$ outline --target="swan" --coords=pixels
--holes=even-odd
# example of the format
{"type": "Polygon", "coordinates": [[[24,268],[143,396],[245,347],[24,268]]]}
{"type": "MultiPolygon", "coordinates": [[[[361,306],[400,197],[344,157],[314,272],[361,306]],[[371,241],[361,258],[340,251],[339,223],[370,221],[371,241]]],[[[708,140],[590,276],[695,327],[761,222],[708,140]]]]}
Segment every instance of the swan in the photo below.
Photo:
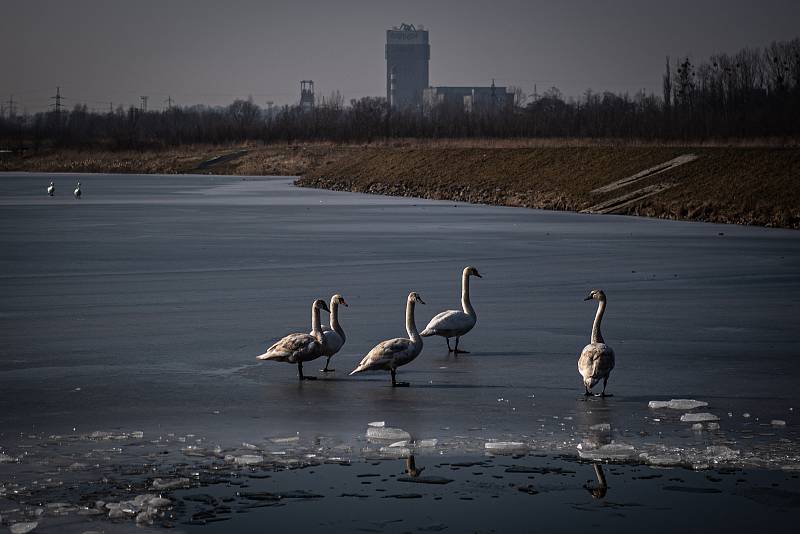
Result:
{"type": "Polygon", "coordinates": [[[424,305],[425,303],[417,292],[410,292],[407,298],[406,311],[406,328],[409,338],[396,338],[384,341],[375,346],[362,360],[359,364],[350,374],[351,375],[369,370],[389,370],[391,374],[392,387],[408,386],[408,382],[396,382],[396,368],[409,363],[419,355],[423,347],[423,342],[416,328],[414,317],[414,309],[416,301],[424,305]]]}
{"type": "Polygon", "coordinates": [[[448,351],[456,354],[469,352],[458,349],[459,338],[469,332],[476,324],[477,316],[469,298],[469,276],[482,277],[474,267],[466,266],[462,273],[462,305],[463,311],[457,310],[448,310],[440,313],[432,318],[420,335],[424,337],[438,335],[446,338],[448,351]],[[451,349],[449,341],[450,337],[456,337],[455,348],[451,349]]]}
{"type": "Polygon", "coordinates": [[[73,193],[75,198],[78,199],[80,199],[82,194],[81,189],[81,185],[79,181],[78,181],[75,189],[73,193]]]}
{"type": "Polygon", "coordinates": [[[591,342],[583,348],[578,361],[578,369],[583,379],[586,397],[591,395],[590,389],[603,379],[603,391],[599,396],[610,396],[605,393],[607,382],[615,363],[615,355],[613,349],[605,344],[600,330],[600,326],[606,306],[606,296],[602,290],[592,290],[584,300],[597,300],[599,304],[593,324],[591,335],[591,342]]]}
{"type": "Polygon", "coordinates": [[[323,355],[328,357],[324,368],[319,371],[323,372],[332,372],[336,370],[329,368],[330,358],[340,351],[346,340],[345,332],[338,321],[338,308],[339,304],[350,307],[341,295],[337,294],[331,297],[330,304],[330,326],[326,325],[322,325],[322,331],[325,338],[326,347],[323,355]]]}
{"type": "Polygon", "coordinates": [[[318,299],[312,303],[312,334],[298,333],[289,334],[268,348],[266,352],[256,357],[260,360],[272,360],[290,363],[298,363],[299,380],[315,380],[316,377],[304,376],[302,364],[315,359],[323,355],[325,350],[325,338],[320,327],[320,309],[331,312],[324,300],[318,299]]]}
{"type": "Polygon", "coordinates": [[[54,182],[52,181],[50,181],[49,185],[47,188],[47,192],[50,197],[54,196],[55,190],[54,182]]]}

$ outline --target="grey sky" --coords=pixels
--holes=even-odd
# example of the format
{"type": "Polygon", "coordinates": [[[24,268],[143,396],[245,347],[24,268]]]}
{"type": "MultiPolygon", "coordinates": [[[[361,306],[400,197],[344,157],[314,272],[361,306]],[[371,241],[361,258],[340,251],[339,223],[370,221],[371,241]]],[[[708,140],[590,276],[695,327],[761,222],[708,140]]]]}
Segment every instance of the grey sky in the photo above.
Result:
{"type": "Polygon", "coordinates": [[[59,84],[69,106],[86,101],[90,107],[107,109],[108,104],[138,105],[140,95],[149,95],[149,108],[159,109],[169,94],[179,104],[224,104],[251,95],[262,107],[269,99],[280,105],[297,101],[300,79],[314,79],[318,97],[339,89],[346,99],[385,94],[384,30],[402,22],[422,24],[430,31],[431,52],[430,77],[432,85],[488,85],[494,76],[500,85],[519,85],[527,92],[556,85],[567,95],[579,95],[586,89],[634,92],[640,89],[659,92],[665,56],[689,55],[699,61],[716,52],[734,52],[744,46],[759,46],[800,36],[800,2],[793,0],[731,1],[715,0],[672,1],[598,0],[553,1],[519,0],[395,0],[212,1],[208,0],[0,0],[0,99],[6,101],[11,95],[31,112],[45,109],[59,84]]]}

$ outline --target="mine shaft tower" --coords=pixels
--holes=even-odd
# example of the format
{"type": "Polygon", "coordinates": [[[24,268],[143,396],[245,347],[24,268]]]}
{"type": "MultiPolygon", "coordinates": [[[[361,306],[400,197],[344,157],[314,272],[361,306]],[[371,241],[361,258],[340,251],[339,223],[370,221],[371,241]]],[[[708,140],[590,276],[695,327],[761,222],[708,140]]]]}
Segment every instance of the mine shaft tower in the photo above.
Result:
{"type": "Polygon", "coordinates": [[[429,86],[429,70],[430,48],[428,36],[428,32],[421,27],[417,29],[413,25],[404,23],[397,27],[387,30],[385,52],[387,70],[386,71],[387,103],[394,109],[421,109],[423,90],[429,86]]]}

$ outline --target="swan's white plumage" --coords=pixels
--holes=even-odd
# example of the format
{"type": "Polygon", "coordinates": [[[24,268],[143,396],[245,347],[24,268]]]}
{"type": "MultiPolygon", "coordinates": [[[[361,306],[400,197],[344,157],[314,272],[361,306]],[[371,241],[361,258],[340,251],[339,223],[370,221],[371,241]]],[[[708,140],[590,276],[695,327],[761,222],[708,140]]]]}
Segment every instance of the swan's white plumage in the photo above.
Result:
{"type": "Polygon", "coordinates": [[[416,302],[425,303],[416,292],[412,292],[407,296],[406,311],[406,328],[409,338],[395,338],[383,341],[373,347],[350,374],[354,374],[371,370],[390,370],[393,374],[393,385],[394,383],[394,373],[397,368],[411,362],[421,353],[423,346],[423,341],[418,332],[414,320],[414,306],[416,302]]]}
{"type": "Polygon", "coordinates": [[[603,395],[605,395],[605,385],[615,365],[615,354],[613,349],[604,342],[600,328],[606,305],[607,300],[603,290],[593,290],[585,300],[598,300],[598,307],[592,327],[590,343],[584,347],[579,357],[577,367],[588,395],[590,389],[603,380],[603,395]]]}
{"type": "Polygon", "coordinates": [[[320,327],[320,309],[328,310],[327,304],[321,300],[315,300],[312,304],[312,334],[294,333],[287,335],[269,347],[266,352],[256,357],[258,359],[301,364],[323,356],[325,349],[325,338],[320,327]]]}
{"type": "Polygon", "coordinates": [[[431,319],[426,327],[419,335],[426,337],[435,335],[447,337],[455,337],[464,335],[474,327],[477,319],[459,310],[447,310],[438,314],[431,319]]]}

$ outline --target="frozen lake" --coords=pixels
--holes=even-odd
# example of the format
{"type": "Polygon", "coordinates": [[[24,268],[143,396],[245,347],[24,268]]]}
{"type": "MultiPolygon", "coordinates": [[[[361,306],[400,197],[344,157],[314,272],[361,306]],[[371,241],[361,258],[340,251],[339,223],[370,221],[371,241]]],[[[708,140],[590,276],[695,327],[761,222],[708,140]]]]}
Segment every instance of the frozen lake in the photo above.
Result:
{"type": "MultiPolygon", "coordinates": [[[[495,446],[523,461],[542,463],[530,452],[681,467],[788,470],[786,475],[748,474],[749,494],[736,485],[694,475],[675,484],[652,482],[646,502],[658,510],[660,491],[672,488],[671,507],[699,491],[710,507],[726,505],[712,494],[742,495],[756,506],[798,507],[798,491],[770,494],[766,484],[797,487],[798,452],[796,361],[800,353],[796,337],[800,295],[800,233],[792,231],[538,211],[299,189],[288,178],[81,175],[83,200],[73,200],[74,176],[56,175],[56,197],[43,194],[50,175],[1,174],[0,189],[0,510],[8,522],[48,515],[52,528],[83,531],[64,507],[13,509],[17,502],[82,501],[86,515],[95,513],[90,496],[98,494],[96,478],[102,475],[106,500],[149,490],[156,475],[191,479],[191,486],[225,483],[211,496],[184,495],[175,513],[198,523],[231,512],[222,497],[244,469],[257,487],[260,469],[319,464],[323,478],[312,483],[299,475],[278,477],[269,488],[302,486],[351,503],[366,482],[320,464],[360,461],[359,472],[374,468],[388,485],[374,491],[393,491],[394,463],[414,449],[431,473],[448,473],[454,463],[435,464],[433,457],[481,458],[495,446]],[[388,373],[346,376],[376,342],[404,334],[404,297],[414,289],[428,304],[416,308],[419,329],[440,310],[459,306],[461,268],[470,263],[484,274],[470,285],[479,323],[460,343],[471,354],[449,356],[442,338],[427,338],[421,356],[398,373],[410,388],[390,388],[388,373]],[[328,376],[317,373],[324,360],[305,365],[320,380],[298,383],[295,366],[254,360],[273,341],[292,331],[308,331],[310,301],[339,292],[351,303],[340,315],[348,340],[328,376]],[[588,339],[596,303],[582,300],[591,288],[604,288],[609,300],[602,333],[618,355],[607,398],[584,398],[575,360],[588,339]],[[366,440],[367,422],[380,421],[408,432],[412,442],[388,447],[396,439],[366,440]],[[694,410],[650,409],[649,400],[696,399],[709,404],[694,410]],[[686,413],[707,412],[720,419],[695,426],[679,419],[686,413]],[[339,495],[318,484],[332,476],[354,492],[339,495]]],[[[523,468],[518,473],[554,473],[568,478],[535,491],[513,485],[507,504],[540,491],[556,492],[543,501],[565,505],[563,494],[592,499],[574,478],[592,478],[589,465],[523,468]]],[[[471,476],[492,477],[488,484],[458,478],[460,500],[500,498],[508,465],[487,460],[471,476]]],[[[619,494],[635,500],[642,490],[636,468],[625,468],[619,494]]],[[[350,529],[348,507],[325,500],[333,529],[350,529]]],[[[276,497],[262,493],[236,498],[244,511],[276,497]]],[[[323,498],[290,491],[289,501],[323,498]]],[[[418,492],[429,506],[441,492],[418,492]]],[[[491,517],[473,516],[476,523],[492,528],[491,517]]],[[[403,529],[363,516],[385,530],[403,529]]],[[[260,529],[260,519],[238,527],[260,529]]]]}
{"type": "MultiPolygon", "coordinates": [[[[363,436],[367,422],[379,420],[406,430],[416,438],[462,437],[479,445],[491,439],[524,441],[533,449],[574,451],[590,424],[610,423],[615,438],[626,442],[715,444],[720,441],[750,450],[796,440],[797,381],[794,371],[800,351],[796,335],[800,296],[800,232],[481,206],[293,188],[290,178],[80,175],[85,198],[73,200],[74,177],[56,176],[57,196],[46,197],[47,175],[0,175],[0,391],[0,438],[9,445],[21,434],[63,434],[99,430],[192,433],[226,444],[279,435],[328,436],[347,441],[363,436]],[[476,328],[461,341],[470,354],[448,357],[443,338],[426,338],[422,355],[398,374],[413,387],[392,390],[387,373],[346,376],[375,342],[404,334],[403,317],[406,293],[417,290],[428,304],[416,308],[419,329],[438,311],[459,306],[460,271],[467,263],[478,267],[485,278],[472,280],[472,300],[479,318],[476,328]],[[338,371],[315,382],[298,383],[295,366],[253,359],[284,333],[309,330],[309,303],[338,292],[351,303],[340,314],[349,341],[331,363],[338,371]],[[576,357],[588,340],[596,303],[581,300],[591,288],[604,288],[609,300],[602,333],[617,352],[617,366],[608,385],[612,398],[584,401],[576,357]],[[720,420],[721,433],[694,432],[678,419],[685,411],[648,409],[648,400],[701,399],[720,420]],[[770,425],[772,420],[786,421],[786,428],[770,425]]],[[[793,463],[798,459],[768,457],[769,462],[793,463]]],[[[305,365],[315,375],[324,360],[305,365]]]]}

